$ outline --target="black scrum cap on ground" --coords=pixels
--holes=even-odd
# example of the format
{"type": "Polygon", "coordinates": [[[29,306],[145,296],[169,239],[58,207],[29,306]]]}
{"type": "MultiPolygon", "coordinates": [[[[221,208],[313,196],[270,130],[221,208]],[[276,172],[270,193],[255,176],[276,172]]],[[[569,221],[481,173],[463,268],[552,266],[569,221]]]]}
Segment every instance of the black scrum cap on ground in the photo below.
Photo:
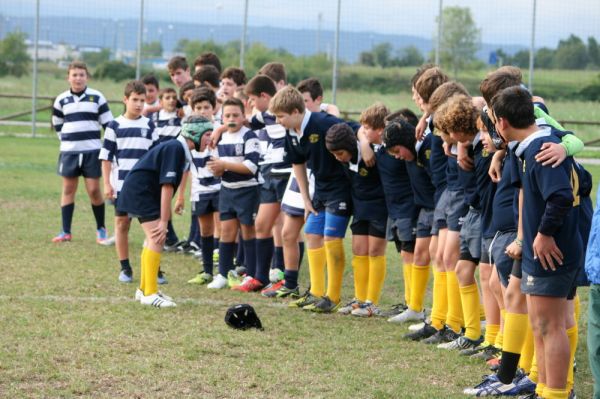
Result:
{"type": "Polygon", "coordinates": [[[230,307],[227,311],[225,316],[225,320],[226,324],[235,329],[239,329],[244,330],[252,328],[256,328],[260,330],[263,330],[262,324],[256,313],[254,309],[251,305],[245,304],[239,304],[230,307]]]}

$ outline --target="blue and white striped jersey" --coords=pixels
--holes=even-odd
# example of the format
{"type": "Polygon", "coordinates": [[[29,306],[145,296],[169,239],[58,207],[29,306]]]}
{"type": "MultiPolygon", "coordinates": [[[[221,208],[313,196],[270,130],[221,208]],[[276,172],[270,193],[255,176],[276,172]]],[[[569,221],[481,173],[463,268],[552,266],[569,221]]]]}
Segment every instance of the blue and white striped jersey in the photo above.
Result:
{"type": "Polygon", "coordinates": [[[155,128],[154,123],[147,118],[142,116],[134,120],[129,119],[122,115],[110,122],[105,130],[104,141],[100,152],[99,159],[112,162],[112,172],[110,178],[111,183],[116,193],[120,192],[125,178],[129,172],[140,159],[158,139],[155,128]]]}
{"type": "Polygon", "coordinates": [[[291,163],[287,162],[285,159],[285,140],[286,132],[284,127],[278,124],[274,124],[272,125],[267,125],[262,129],[258,133],[261,149],[261,158],[259,164],[261,167],[261,173],[266,174],[290,174],[292,169],[291,163]]]}
{"type": "Polygon", "coordinates": [[[52,113],[52,124],[61,142],[60,151],[64,153],[76,153],[93,151],[101,149],[101,127],[106,127],[113,117],[105,97],[98,91],[87,87],[81,94],[75,94],[68,90],[60,94],[55,100],[52,113]]]}
{"type": "MultiPolygon", "coordinates": [[[[305,207],[297,180],[293,171],[288,181],[281,203],[281,210],[293,216],[304,216],[305,207]]],[[[311,199],[313,198],[315,183],[315,179],[310,169],[307,169],[307,174],[309,186],[309,195],[311,199]]]]}
{"type": "Polygon", "coordinates": [[[162,109],[158,113],[156,124],[156,131],[160,142],[172,139],[177,137],[181,130],[181,117],[180,119],[176,111],[172,112],[168,112],[162,109]]]}
{"type": "Polygon", "coordinates": [[[264,183],[258,169],[258,164],[260,157],[260,145],[256,133],[243,126],[239,131],[233,133],[227,132],[223,133],[217,147],[219,158],[227,162],[242,163],[251,171],[251,174],[241,174],[229,171],[225,172],[222,177],[222,186],[234,189],[238,188],[255,186],[264,183]]]}
{"type": "MultiPolygon", "coordinates": [[[[190,195],[191,193],[191,201],[198,201],[203,195],[212,194],[221,190],[221,180],[219,177],[215,177],[208,169],[206,165],[211,158],[218,158],[218,149],[210,149],[207,147],[204,151],[198,152],[194,150],[191,151],[193,164],[190,168],[190,172],[192,177],[190,195]]],[[[215,121],[214,125],[214,129],[218,128],[219,124],[215,121]]]]}

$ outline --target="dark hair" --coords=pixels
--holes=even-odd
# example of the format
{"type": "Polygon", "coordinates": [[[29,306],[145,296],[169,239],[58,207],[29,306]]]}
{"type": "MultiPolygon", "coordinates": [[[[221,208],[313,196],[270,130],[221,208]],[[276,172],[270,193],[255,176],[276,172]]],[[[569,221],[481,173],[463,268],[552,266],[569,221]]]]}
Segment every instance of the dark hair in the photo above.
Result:
{"type": "Polygon", "coordinates": [[[350,126],[345,123],[338,123],[331,126],[326,133],[325,141],[326,147],[328,151],[335,151],[344,150],[349,152],[354,157],[356,157],[358,152],[356,135],[350,126]]]}
{"type": "Polygon", "coordinates": [[[151,74],[147,74],[149,75],[146,75],[141,78],[141,82],[145,85],[152,85],[159,89],[159,82],[157,78],[153,75],[151,74]]]}
{"type": "Polygon", "coordinates": [[[237,86],[241,86],[245,84],[246,82],[246,77],[245,73],[242,69],[235,67],[227,67],[223,72],[221,76],[221,80],[227,78],[232,79],[235,83],[237,86]]]}
{"type": "Polygon", "coordinates": [[[287,84],[287,79],[286,74],[285,67],[283,63],[275,62],[269,62],[261,67],[258,74],[265,75],[271,78],[274,82],[278,83],[282,81],[287,84]]]}
{"type": "Polygon", "coordinates": [[[430,69],[436,66],[436,65],[432,63],[428,63],[420,66],[412,77],[411,80],[411,87],[415,86],[418,80],[426,70],[430,69]]]}
{"type": "Polygon", "coordinates": [[[197,88],[193,91],[192,96],[190,101],[190,105],[193,109],[196,104],[205,101],[209,102],[214,109],[216,106],[216,96],[213,90],[205,86],[200,86],[202,87],[197,88]]]}
{"type": "Polygon", "coordinates": [[[417,156],[415,147],[416,143],[415,131],[415,127],[405,120],[401,118],[398,118],[391,121],[385,128],[383,132],[383,140],[384,144],[388,149],[397,146],[401,146],[406,148],[412,152],[415,157],[417,156]]]}
{"type": "Polygon", "coordinates": [[[245,94],[250,95],[260,96],[261,93],[265,93],[272,97],[276,94],[276,87],[274,81],[266,75],[257,75],[250,80],[245,87],[245,94]]]}
{"type": "Polygon", "coordinates": [[[308,92],[310,96],[313,101],[317,99],[318,97],[323,96],[323,88],[321,84],[318,79],[314,78],[308,78],[298,83],[297,88],[301,93],[308,92]]]}
{"type": "Polygon", "coordinates": [[[67,72],[68,72],[68,75],[72,69],[82,69],[86,71],[86,75],[89,77],[91,76],[89,71],[85,62],[77,60],[74,60],[69,64],[67,72]]]}
{"type": "Polygon", "coordinates": [[[183,100],[185,99],[183,97],[186,91],[193,90],[196,88],[193,81],[188,81],[181,86],[179,90],[179,97],[182,101],[183,100]]]}
{"type": "Polygon", "coordinates": [[[188,70],[189,68],[186,58],[182,56],[173,56],[169,61],[167,67],[169,71],[169,72],[173,72],[177,70],[178,69],[188,70]]]}
{"type": "Polygon", "coordinates": [[[135,80],[127,83],[125,87],[124,92],[125,97],[129,98],[132,93],[139,94],[146,94],[146,89],[144,85],[141,81],[137,80],[135,80]]]}
{"type": "Polygon", "coordinates": [[[242,101],[236,98],[229,98],[223,102],[222,109],[225,110],[223,109],[227,106],[236,106],[240,108],[243,115],[245,112],[245,110],[244,105],[242,101]]]}
{"type": "Polygon", "coordinates": [[[167,87],[161,90],[160,89],[159,95],[159,99],[162,99],[164,95],[164,94],[169,93],[173,93],[177,95],[177,91],[173,88],[171,87],[167,87]]]}
{"type": "Polygon", "coordinates": [[[491,105],[492,98],[503,89],[514,86],[519,86],[522,82],[522,75],[520,69],[515,67],[505,66],[489,74],[480,84],[480,90],[484,99],[488,105],[491,105]]]}
{"type": "Polygon", "coordinates": [[[534,109],[531,94],[525,89],[519,86],[513,86],[504,89],[495,95],[491,100],[493,109],[496,119],[504,118],[509,122],[512,127],[519,129],[527,128],[535,123],[534,109]]]}
{"type": "Polygon", "coordinates": [[[454,81],[449,81],[439,86],[431,95],[428,102],[430,107],[430,111],[433,113],[444,103],[450,98],[455,95],[460,94],[460,95],[469,96],[469,94],[465,87],[461,83],[454,81]]]}
{"type": "Polygon", "coordinates": [[[198,81],[202,84],[203,83],[208,83],[213,87],[218,88],[219,86],[220,72],[215,66],[211,65],[203,65],[198,71],[194,73],[193,78],[194,81],[198,81]]]}
{"type": "Polygon", "coordinates": [[[416,127],[419,121],[419,119],[414,112],[407,108],[403,108],[390,114],[385,118],[385,122],[389,122],[388,123],[397,119],[402,119],[406,121],[412,125],[416,127]]]}
{"type": "Polygon", "coordinates": [[[199,66],[213,66],[218,70],[219,74],[222,70],[221,63],[219,57],[213,52],[204,52],[197,57],[194,61],[194,67],[199,66]]]}
{"type": "Polygon", "coordinates": [[[429,103],[430,98],[434,91],[440,86],[445,83],[449,80],[448,76],[438,67],[434,67],[424,71],[415,84],[415,89],[425,103],[429,103]]]}

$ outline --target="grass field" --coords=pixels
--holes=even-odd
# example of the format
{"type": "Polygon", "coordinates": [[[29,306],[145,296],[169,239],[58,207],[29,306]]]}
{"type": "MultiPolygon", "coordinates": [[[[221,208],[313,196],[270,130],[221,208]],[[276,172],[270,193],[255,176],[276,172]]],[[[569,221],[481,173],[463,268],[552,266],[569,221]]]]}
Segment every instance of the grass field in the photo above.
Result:
{"type": "MultiPolygon", "coordinates": [[[[135,286],[117,283],[118,265],[113,249],[94,244],[94,224],[89,204],[83,190],[79,190],[73,228],[74,242],[61,245],[51,244],[50,239],[60,228],[59,192],[61,179],[54,173],[59,144],[53,139],[0,137],[0,178],[3,184],[0,194],[0,244],[3,266],[0,276],[0,338],[0,397],[99,397],[168,398],[191,397],[226,398],[462,398],[462,389],[477,382],[486,369],[481,363],[420,344],[405,342],[400,338],[407,330],[379,319],[360,319],[335,315],[318,315],[288,308],[284,301],[271,301],[254,294],[242,294],[229,291],[213,292],[184,283],[198,271],[199,264],[190,257],[166,253],[161,264],[171,282],[163,289],[179,303],[176,309],[159,310],[142,307],[133,300],[135,286]],[[241,302],[253,304],[262,320],[266,331],[234,331],[222,322],[227,306],[241,302]]],[[[591,398],[592,383],[586,349],[587,289],[582,289],[582,317],[577,358],[576,388],[580,398],[591,398]]],[[[398,255],[388,248],[388,274],[382,298],[383,306],[399,302],[402,277],[398,255]]],[[[137,278],[142,235],[138,223],[133,223],[131,256],[137,278]]],[[[345,300],[353,296],[348,240],[343,296],[345,300]]],[[[182,237],[187,234],[189,212],[186,217],[175,217],[176,229],[182,237]]],[[[307,287],[306,264],[301,272],[301,286],[307,287]]],[[[600,167],[589,167],[597,182],[600,177],[600,167]]]]}

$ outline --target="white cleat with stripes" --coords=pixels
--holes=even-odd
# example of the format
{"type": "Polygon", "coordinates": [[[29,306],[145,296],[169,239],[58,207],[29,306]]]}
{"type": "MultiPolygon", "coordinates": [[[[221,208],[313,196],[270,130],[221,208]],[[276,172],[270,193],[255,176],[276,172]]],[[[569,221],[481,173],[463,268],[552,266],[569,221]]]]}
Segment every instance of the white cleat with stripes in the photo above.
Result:
{"type": "Polygon", "coordinates": [[[151,295],[142,297],[140,301],[141,304],[155,307],[159,308],[176,307],[176,303],[171,300],[169,300],[157,293],[151,295]]]}

